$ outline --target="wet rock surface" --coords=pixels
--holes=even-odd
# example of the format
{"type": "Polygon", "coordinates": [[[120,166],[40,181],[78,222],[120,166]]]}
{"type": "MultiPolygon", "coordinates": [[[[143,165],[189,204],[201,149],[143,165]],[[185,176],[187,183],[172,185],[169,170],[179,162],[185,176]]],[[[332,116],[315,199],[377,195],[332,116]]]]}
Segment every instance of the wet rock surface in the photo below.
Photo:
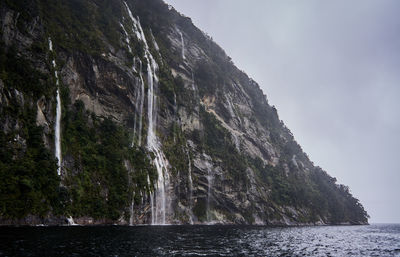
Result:
{"type": "MultiPolygon", "coordinates": [[[[19,13],[5,3],[0,7],[3,49],[16,48],[16,53],[29,60],[43,75],[49,86],[54,83],[53,70],[49,64],[50,54],[47,49],[35,54],[32,49],[37,44],[44,44],[51,35],[54,41],[54,53],[61,85],[63,110],[61,137],[66,126],[65,122],[67,110],[73,112],[75,103],[82,103],[87,114],[89,128],[99,120],[109,119],[126,130],[132,148],[142,149],[157,168],[158,179],[151,179],[147,173],[139,184],[131,179],[139,172],[138,164],[125,162],[128,198],[125,207],[118,210],[119,218],[94,218],[89,215],[74,216],[74,222],[80,224],[147,224],[151,223],[192,224],[262,224],[273,225],[324,224],[348,222],[352,224],[366,223],[365,214],[335,216],[331,207],[316,212],[315,203],[330,206],[331,199],[306,194],[303,188],[297,189],[297,184],[306,184],[312,192],[325,192],[323,187],[329,187],[332,192],[343,189],[331,182],[319,187],[313,174],[327,174],[313,164],[295,141],[292,134],[279,118],[275,107],[269,105],[267,99],[256,82],[235,67],[223,50],[192,24],[189,18],[184,17],[158,0],[150,1],[111,1],[119,12],[109,21],[120,25],[112,38],[104,31],[94,36],[102,45],[101,50],[95,53],[68,46],[54,34],[53,24],[43,17],[34,16],[18,26],[19,13]],[[158,19],[153,15],[159,11],[158,19]],[[296,194],[303,195],[298,200],[296,194]]],[[[56,100],[54,87],[49,87],[46,94],[34,96],[27,91],[21,92],[0,80],[0,109],[8,106],[12,100],[20,109],[33,105],[36,124],[43,128],[43,141],[48,150],[53,151],[55,112],[56,100]]],[[[81,175],[85,168],[80,156],[67,152],[63,153],[61,168],[61,184],[75,185],[70,180],[81,175]]],[[[34,215],[19,219],[0,219],[1,224],[64,224],[66,215],[59,217],[40,218],[34,215]]],[[[18,129],[18,119],[10,115],[2,115],[0,128],[5,133],[18,129]]],[[[15,136],[15,148],[24,148],[25,139],[15,136]]],[[[343,206],[355,205],[344,192],[343,206]]],[[[104,188],[97,193],[107,200],[109,189],[104,188]]],[[[67,33],[63,25],[57,25],[59,33],[67,33]]],[[[80,0],[91,8],[92,0],[80,0]]],[[[325,179],[330,180],[329,175],[323,175],[325,179]]],[[[63,149],[69,149],[64,142],[63,149]]]]}

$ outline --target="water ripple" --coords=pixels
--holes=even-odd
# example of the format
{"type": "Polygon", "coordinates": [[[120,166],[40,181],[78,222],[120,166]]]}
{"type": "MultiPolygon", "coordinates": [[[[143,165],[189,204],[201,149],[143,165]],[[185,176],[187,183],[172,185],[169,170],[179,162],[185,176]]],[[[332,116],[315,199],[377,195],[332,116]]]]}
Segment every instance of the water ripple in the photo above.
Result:
{"type": "Polygon", "coordinates": [[[271,228],[259,226],[160,226],[123,227],[113,226],[89,227],[28,227],[20,228],[0,227],[0,256],[143,256],[400,256],[400,225],[382,225],[357,226],[292,227],[288,228],[271,228]]]}

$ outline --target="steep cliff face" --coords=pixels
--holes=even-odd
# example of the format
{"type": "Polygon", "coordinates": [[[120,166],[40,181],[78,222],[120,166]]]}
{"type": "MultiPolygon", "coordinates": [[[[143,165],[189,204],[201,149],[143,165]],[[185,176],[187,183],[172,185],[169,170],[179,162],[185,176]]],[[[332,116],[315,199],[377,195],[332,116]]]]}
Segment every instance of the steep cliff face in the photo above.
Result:
{"type": "Polygon", "coordinates": [[[160,224],[238,223],[243,224],[319,224],[342,223],[365,224],[368,216],[357,199],[352,197],[347,187],[335,184],[336,180],[311,162],[270,105],[257,83],[235,67],[226,53],[206,35],[194,26],[189,18],[182,16],[160,0],[121,0],[27,1],[4,1],[0,6],[1,23],[1,75],[0,80],[1,142],[0,183],[1,203],[0,214],[2,224],[35,223],[61,224],[71,215],[77,223],[160,224]]]}

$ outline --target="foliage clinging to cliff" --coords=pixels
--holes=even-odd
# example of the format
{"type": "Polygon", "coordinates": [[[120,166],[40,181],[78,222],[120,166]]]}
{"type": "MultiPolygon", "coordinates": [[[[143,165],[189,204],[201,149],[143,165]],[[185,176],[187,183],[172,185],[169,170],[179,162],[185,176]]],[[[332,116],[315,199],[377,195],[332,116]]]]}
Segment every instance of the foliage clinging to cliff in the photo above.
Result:
{"type": "MultiPolygon", "coordinates": [[[[144,142],[147,129],[146,100],[140,118],[137,103],[139,74],[138,63],[142,62],[145,94],[147,99],[149,84],[145,44],[135,36],[123,2],[118,0],[34,0],[5,0],[0,7],[12,10],[18,37],[8,31],[5,35],[12,39],[7,47],[5,42],[0,42],[0,109],[1,117],[0,144],[0,217],[19,218],[32,214],[40,216],[57,215],[87,216],[114,221],[127,216],[132,203],[148,215],[150,211],[142,206],[156,186],[157,173],[152,163],[153,153],[139,144],[144,142]],[[62,130],[63,174],[57,177],[55,159],[52,153],[55,106],[55,70],[59,72],[62,103],[62,130]],[[142,123],[142,142],[138,142],[132,125],[138,117],[142,123]],[[54,40],[54,52],[48,53],[47,41],[49,36],[54,40]],[[37,36],[33,42],[18,42],[19,38],[37,36]],[[58,66],[54,69],[49,61],[56,58],[58,66]],[[128,36],[124,33],[122,25],[129,29],[128,36]]],[[[257,217],[267,222],[281,219],[285,215],[297,223],[324,221],[328,223],[353,222],[366,222],[368,216],[360,203],[351,194],[347,187],[336,184],[336,180],[312,163],[279,118],[276,109],[270,105],[257,83],[235,67],[230,59],[220,47],[192,24],[191,20],[168,8],[161,0],[127,0],[135,16],[139,16],[149,49],[158,63],[157,114],[156,132],[163,150],[171,166],[169,170],[178,199],[173,205],[178,210],[173,218],[185,220],[191,210],[199,221],[205,222],[210,214],[221,217],[231,222],[254,223],[257,217]],[[187,45],[187,60],[183,59],[175,37],[183,32],[187,45]],[[195,200],[181,192],[188,193],[189,169],[193,175],[195,200]],[[212,174],[218,182],[212,190],[205,185],[212,174]],[[201,161],[213,168],[206,176],[201,168],[201,161]],[[178,211],[190,209],[184,219],[178,211]],[[152,39],[152,33],[159,47],[158,51],[152,39]],[[204,99],[213,99],[208,107],[204,99]],[[289,216],[298,211],[300,216],[289,216]]]]}

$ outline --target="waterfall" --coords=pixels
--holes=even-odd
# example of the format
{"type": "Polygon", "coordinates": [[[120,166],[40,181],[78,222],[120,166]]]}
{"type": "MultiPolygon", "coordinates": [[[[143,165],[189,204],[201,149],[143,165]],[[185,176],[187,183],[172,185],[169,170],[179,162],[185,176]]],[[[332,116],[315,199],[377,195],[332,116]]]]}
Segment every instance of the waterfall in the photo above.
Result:
{"type": "Polygon", "coordinates": [[[195,85],[194,74],[192,69],[191,73],[192,77],[192,83],[191,87],[192,85],[192,89],[195,93],[196,90],[195,85]]]}
{"type": "Polygon", "coordinates": [[[154,224],[156,224],[155,214],[154,199],[154,193],[152,193],[154,192],[150,193],[150,197],[151,213],[151,220],[152,218],[151,222],[152,226],[154,224]]]}
{"type": "MultiPolygon", "coordinates": [[[[237,117],[236,117],[232,101],[230,96],[225,95],[226,102],[228,106],[228,108],[227,108],[232,120],[237,120],[237,117]]],[[[237,137],[241,134],[235,131],[231,131],[232,139],[234,144],[237,151],[240,152],[240,144],[239,137],[237,137]]]]}
{"type": "Polygon", "coordinates": [[[149,174],[147,176],[147,183],[150,193],[150,200],[151,216],[151,224],[155,224],[155,215],[154,198],[154,193],[155,192],[151,191],[151,186],[149,174]]]}
{"type": "Polygon", "coordinates": [[[207,197],[207,207],[206,205],[207,222],[210,222],[210,203],[211,187],[211,178],[210,173],[208,170],[207,180],[208,184],[207,197]]]}
{"type": "Polygon", "coordinates": [[[139,118],[138,137],[138,145],[141,146],[142,125],[142,119],[144,103],[144,94],[145,96],[144,87],[144,81],[142,75],[142,62],[139,58],[139,67],[140,85],[141,89],[140,93],[139,112],[139,118]]]}
{"type": "Polygon", "coordinates": [[[125,35],[125,40],[127,44],[128,50],[131,54],[132,52],[132,50],[130,46],[130,40],[127,32],[123,24],[121,22],[120,24],[121,28],[122,28],[125,35]]]}
{"type": "Polygon", "coordinates": [[[134,197],[135,195],[133,191],[132,196],[132,197],[130,209],[130,217],[129,224],[131,227],[134,223],[133,221],[134,211],[134,197]]]}
{"type": "Polygon", "coordinates": [[[67,218],[68,225],[73,226],[79,225],[77,224],[76,224],[71,216],[67,218]]]}
{"type": "Polygon", "coordinates": [[[152,40],[154,46],[157,51],[159,52],[159,50],[160,50],[158,45],[153,34],[152,30],[150,28],[150,33],[152,40]]]}
{"type": "Polygon", "coordinates": [[[209,166],[207,169],[208,174],[207,175],[207,182],[208,186],[207,193],[207,203],[206,208],[207,222],[210,223],[211,221],[210,208],[211,190],[213,181],[213,177],[211,173],[211,169],[209,166]]]}
{"type": "Polygon", "coordinates": [[[133,31],[136,35],[136,36],[138,39],[143,41],[142,37],[138,29],[137,24],[137,20],[134,18],[130,9],[126,2],[124,2],[125,7],[126,6],[128,13],[128,14],[130,18],[133,23],[133,31]]]}
{"type": "MultiPolygon", "coordinates": [[[[56,63],[54,58],[53,57],[52,64],[54,69],[54,73],[56,80],[56,84],[57,88],[56,95],[57,106],[56,107],[56,113],[55,134],[55,155],[58,161],[58,166],[57,171],[58,175],[61,175],[61,141],[61,130],[60,126],[61,120],[61,101],[59,91],[59,79],[58,74],[56,70],[56,63]]],[[[49,50],[54,53],[53,49],[53,45],[51,39],[52,38],[48,38],[49,50]]]]}
{"type": "MultiPolygon", "coordinates": [[[[60,125],[61,121],[61,101],[59,93],[59,89],[57,89],[57,97],[56,95],[57,100],[56,115],[55,135],[55,154],[58,160],[58,166],[57,171],[58,175],[61,175],[61,164],[62,166],[61,159],[61,141],[60,143],[61,137],[60,125]]],[[[57,76],[57,81],[58,81],[58,77],[57,76]]],[[[57,75],[57,71],[56,74],[57,75]]]]}
{"type": "Polygon", "coordinates": [[[189,189],[189,195],[190,205],[192,208],[193,202],[193,184],[192,175],[191,164],[192,166],[191,162],[190,157],[188,152],[188,173],[189,189]]]}
{"type": "Polygon", "coordinates": [[[148,105],[147,108],[148,125],[147,140],[147,149],[155,154],[154,162],[158,174],[157,187],[154,192],[150,194],[152,213],[152,224],[166,224],[166,215],[170,199],[168,192],[169,183],[168,166],[168,162],[164,154],[161,149],[161,144],[157,136],[155,131],[157,124],[157,97],[154,90],[158,88],[158,79],[156,74],[158,70],[158,66],[148,47],[147,41],[139,20],[134,18],[128,5],[124,2],[133,25],[132,29],[140,41],[144,42],[144,49],[145,51],[144,56],[147,62],[148,87],[147,100],[148,105]]]}
{"type": "Polygon", "coordinates": [[[187,59],[185,57],[185,49],[183,36],[182,32],[179,31],[179,32],[181,39],[181,46],[182,50],[181,48],[182,54],[182,58],[183,60],[187,59]]]}
{"type": "Polygon", "coordinates": [[[195,99],[198,99],[196,106],[194,107],[195,111],[197,108],[197,115],[201,115],[199,114],[200,108],[200,103],[201,99],[199,95],[198,90],[196,88],[194,74],[193,69],[191,69],[192,81],[191,88],[192,86],[193,94],[195,99]]]}
{"type": "MultiPolygon", "coordinates": [[[[136,94],[135,103],[135,110],[139,112],[137,117],[135,114],[134,123],[134,132],[131,145],[133,147],[135,139],[135,136],[138,135],[138,144],[140,147],[141,143],[142,119],[144,100],[144,82],[142,76],[142,63],[140,59],[134,56],[133,59],[133,66],[132,68],[134,72],[137,72],[136,63],[138,60],[139,64],[139,77],[140,91],[136,94]],[[137,118],[138,116],[139,122],[139,126],[137,127],[137,118]]],[[[130,41],[129,36],[123,24],[121,22],[120,25],[124,33],[125,37],[125,41],[127,45],[129,53],[133,54],[132,49],[130,46],[130,41]]]]}
{"type": "MultiPolygon", "coordinates": [[[[135,136],[138,135],[138,144],[140,147],[141,143],[142,121],[142,116],[144,100],[144,82],[142,76],[142,63],[139,57],[139,77],[140,91],[136,94],[135,103],[135,111],[139,111],[138,117],[135,114],[134,121],[134,128],[132,141],[131,146],[132,147],[134,146],[135,136]],[[139,120],[139,125],[137,128],[137,117],[139,120]]],[[[127,32],[123,24],[121,22],[120,25],[124,33],[125,37],[125,41],[127,45],[129,53],[133,54],[130,44],[129,34],[127,32]]],[[[129,224],[132,226],[134,222],[134,204],[135,192],[133,192],[132,197],[130,209],[130,219],[129,224]]],[[[133,63],[132,68],[134,72],[137,72],[136,65],[136,58],[134,55],[133,59],[133,63]]]]}
{"type": "Polygon", "coordinates": [[[190,156],[189,149],[188,145],[186,145],[187,151],[186,150],[188,161],[188,173],[189,191],[189,199],[190,217],[190,224],[193,224],[193,215],[192,211],[193,207],[193,188],[192,171],[192,165],[190,156]]]}
{"type": "MultiPolygon", "coordinates": [[[[140,147],[141,146],[142,128],[142,119],[144,103],[144,95],[145,97],[144,88],[144,82],[142,74],[142,62],[138,57],[139,67],[139,79],[140,91],[136,94],[135,103],[135,108],[138,112],[138,116],[134,118],[134,134],[132,140],[131,146],[133,147],[135,140],[135,139],[136,134],[138,139],[137,143],[140,147]],[[137,121],[138,118],[138,123],[137,121]]],[[[134,65],[136,62],[136,58],[134,58],[134,65]]]]}

